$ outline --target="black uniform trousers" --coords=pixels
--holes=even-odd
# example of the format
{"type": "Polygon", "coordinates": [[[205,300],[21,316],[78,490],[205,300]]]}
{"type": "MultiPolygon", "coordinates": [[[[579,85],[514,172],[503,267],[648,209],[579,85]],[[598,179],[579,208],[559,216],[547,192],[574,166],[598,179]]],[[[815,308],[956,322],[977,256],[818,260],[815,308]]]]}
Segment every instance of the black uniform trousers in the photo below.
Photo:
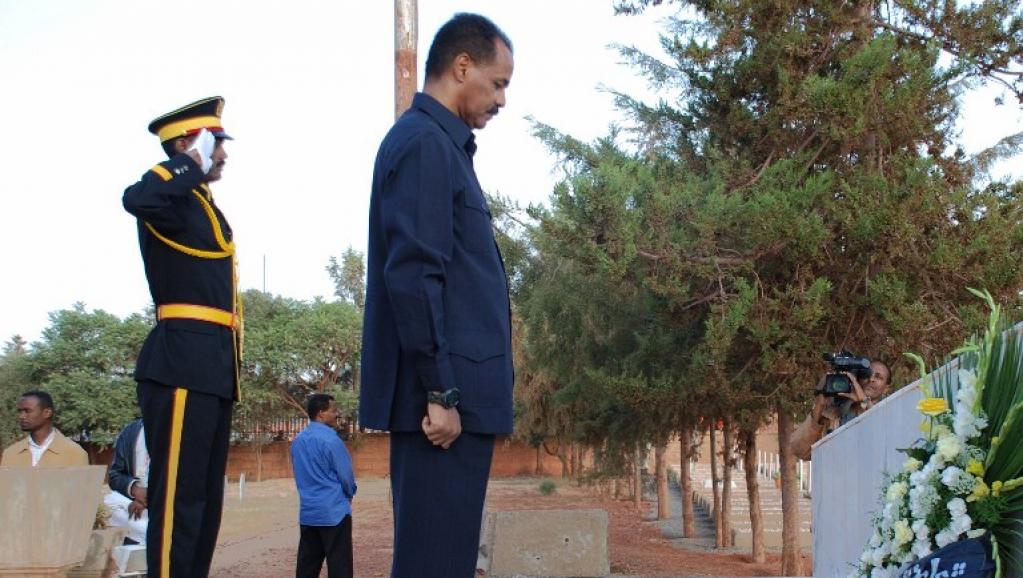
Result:
{"type": "Polygon", "coordinates": [[[475,574],[484,502],[496,436],[463,432],[447,451],[433,445],[420,430],[410,433],[392,432],[390,436],[390,469],[394,516],[394,542],[391,578],[472,578],[475,574]]]}
{"type": "Polygon", "coordinates": [[[296,578],[318,578],[325,558],[327,563],[328,578],[352,578],[354,570],[353,563],[352,518],[349,514],[336,526],[322,526],[300,525],[300,539],[297,556],[296,571],[296,578]]]}
{"type": "Polygon", "coordinates": [[[149,517],[147,532],[147,568],[149,578],[207,578],[220,526],[224,493],[224,481],[229,443],[233,400],[143,380],[138,383],[139,404],[142,410],[146,441],[151,458],[147,494],[149,517]]]}

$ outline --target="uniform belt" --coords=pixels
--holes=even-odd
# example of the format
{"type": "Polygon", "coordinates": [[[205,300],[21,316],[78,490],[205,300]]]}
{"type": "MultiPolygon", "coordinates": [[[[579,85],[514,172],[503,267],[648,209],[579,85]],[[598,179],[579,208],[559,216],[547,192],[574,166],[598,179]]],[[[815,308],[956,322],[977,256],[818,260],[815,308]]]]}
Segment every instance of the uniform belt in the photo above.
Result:
{"type": "Polygon", "coordinates": [[[157,320],[172,319],[189,319],[209,322],[235,329],[238,327],[238,318],[232,312],[208,306],[176,303],[171,303],[157,306],[157,320]]]}

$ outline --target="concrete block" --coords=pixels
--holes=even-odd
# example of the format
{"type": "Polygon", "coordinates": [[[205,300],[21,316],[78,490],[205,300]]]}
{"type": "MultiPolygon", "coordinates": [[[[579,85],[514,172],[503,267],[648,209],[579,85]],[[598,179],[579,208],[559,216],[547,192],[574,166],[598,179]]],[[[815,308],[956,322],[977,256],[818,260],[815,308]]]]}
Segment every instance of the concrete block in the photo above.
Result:
{"type": "Polygon", "coordinates": [[[520,576],[568,577],[577,578],[603,577],[610,574],[608,543],[608,513],[603,510],[526,510],[494,513],[492,527],[486,531],[492,533],[489,577],[496,578],[520,576]]]}
{"type": "Polygon", "coordinates": [[[147,572],[146,545],[127,545],[114,548],[113,555],[118,571],[118,575],[123,576],[145,576],[147,572]]]}
{"type": "Polygon", "coordinates": [[[0,468],[0,529],[0,576],[63,576],[74,567],[80,565],[85,559],[98,506],[102,498],[102,481],[106,468],[101,465],[45,468],[0,468]]]}
{"type": "Polygon", "coordinates": [[[92,530],[86,557],[82,565],[71,570],[67,578],[102,578],[112,575],[114,564],[111,554],[114,547],[122,542],[127,528],[120,527],[92,530]]]}

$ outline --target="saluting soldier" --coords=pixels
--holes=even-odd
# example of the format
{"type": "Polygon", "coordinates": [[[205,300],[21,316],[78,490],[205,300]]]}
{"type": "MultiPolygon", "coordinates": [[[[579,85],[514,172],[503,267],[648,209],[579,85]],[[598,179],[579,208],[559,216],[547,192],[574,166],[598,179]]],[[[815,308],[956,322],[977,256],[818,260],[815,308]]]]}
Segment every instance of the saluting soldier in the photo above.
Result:
{"type": "Polygon", "coordinates": [[[157,319],[139,354],[135,372],[146,440],[151,458],[147,497],[150,520],[147,532],[148,576],[163,578],[197,578],[207,577],[220,526],[233,401],[239,399],[239,367],[241,351],[241,304],[238,296],[235,249],[230,227],[215,202],[208,184],[220,179],[227,156],[223,144],[229,137],[220,124],[224,98],[211,96],[154,119],[147,129],[158,137],[169,159],[154,166],[124,192],[123,207],[138,220],[139,243],[157,319]]]}

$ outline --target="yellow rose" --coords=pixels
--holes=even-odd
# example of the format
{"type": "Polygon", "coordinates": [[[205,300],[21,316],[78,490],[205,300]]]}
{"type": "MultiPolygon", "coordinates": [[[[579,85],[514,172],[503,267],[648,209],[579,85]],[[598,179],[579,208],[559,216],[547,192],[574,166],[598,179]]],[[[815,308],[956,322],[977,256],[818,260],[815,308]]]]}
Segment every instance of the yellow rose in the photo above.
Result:
{"type": "Polygon", "coordinates": [[[1003,481],[995,481],[992,485],[992,495],[996,497],[1000,495],[1003,485],[1003,481]]]}
{"type": "Polygon", "coordinates": [[[966,471],[971,474],[978,477],[983,476],[984,472],[984,466],[979,460],[971,459],[966,467],[966,471]]]}
{"type": "Polygon", "coordinates": [[[933,417],[940,415],[948,411],[948,406],[947,401],[943,398],[925,398],[918,402],[917,409],[925,415],[933,417]]]}

